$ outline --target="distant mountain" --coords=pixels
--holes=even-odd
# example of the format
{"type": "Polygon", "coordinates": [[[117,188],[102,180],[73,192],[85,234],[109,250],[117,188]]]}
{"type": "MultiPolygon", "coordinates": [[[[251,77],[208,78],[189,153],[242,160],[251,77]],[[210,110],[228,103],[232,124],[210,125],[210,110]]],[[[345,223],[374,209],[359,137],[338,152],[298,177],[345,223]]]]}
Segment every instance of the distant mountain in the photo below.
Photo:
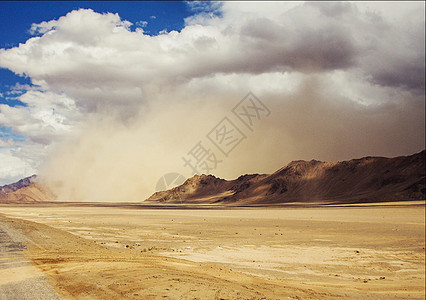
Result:
{"type": "Polygon", "coordinates": [[[32,176],[22,179],[17,182],[12,184],[6,185],[0,187],[0,203],[11,202],[27,202],[50,201],[56,199],[51,192],[45,187],[37,182],[37,175],[32,175],[32,176]]]}
{"type": "Polygon", "coordinates": [[[211,175],[197,175],[187,180],[181,185],[169,190],[155,193],[144,202],[166,203],[206,204],[255,205],[281,204],[294,202],[311,203],[347,203],[422,200],[426,199],[425,166],[425,151],[413,155],[392,158],[378,157],[367,157],[340,162],[302,161],[293,161],[283,168],[270,175],[264,175],[254,174],[241,176],[234,180],[224,180],[211,175]]]}
{"type": "MultiPolygon", "coordinates": [[[[353,203],[416,200],[422,200],[426,199],[425,151],[412,155],[392,158],[376,157],[367,157],[340,162],[302,161],[294,161],[272,174],[255,174],[243,175],[234,180],[224,180],[211,175],[196,175],[188,179],[181,185],[169,190],[155,193],[144,202],[154,204],[211,204],[234,205],[270,205],[290,203],[353,203]]],[[[55,200],[53,193],[37,180],[37,176],[33,175],[15,183],[0,187],[0,203],[51,201],[55,200]]]]}
{"type": "Polygon", "coordinates": [[[1,186],[0,187],[0,193],[10,193],[15,191],[24,187],[26,187],[36,182],[37,176],[35,175],[33,175],[22,179],[15,183],[7,185],[1,186]]]}

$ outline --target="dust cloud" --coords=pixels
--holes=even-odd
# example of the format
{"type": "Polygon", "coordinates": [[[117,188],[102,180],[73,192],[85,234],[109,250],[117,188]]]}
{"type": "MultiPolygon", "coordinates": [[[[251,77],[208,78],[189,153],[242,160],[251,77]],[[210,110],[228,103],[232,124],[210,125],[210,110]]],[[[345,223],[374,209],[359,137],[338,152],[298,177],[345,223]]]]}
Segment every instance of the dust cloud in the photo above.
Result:
{"type": "MultiPolygon", "coordinates": [[[[195,88],[187,84],[175,89],[167,89],[163,92],[156,88],[140,106],[138,110],[126,118],[107,108],[91,115],[69,135],[60,142],[49,155],[40,172],[40,177],[62,201],[142,201],[154,193],[157,182],[164,174],[174,172],[190,177],[194,173],[182,158],[191,158],[189,152],[200,142],[207,151],[214,154],[217,160],[217,167],[207,171],[212,174],[229,180],[245,173],[271,173],[296,159],[335,161],[370,155],[394,156],[413,153],[424,149],[424,115],[424,104],[421,99],[407,98],[397,104],[390,103],[365,105],[339,95],[333,94],[329,84],[313,76],[309,79],[300,81],[293,89],[283,93],[258,89],[254,93],[271,112],[269,116],[262,115],[255,121],[252,132],[232,113],[232,109],[249,91],[245,84],[215,92],[202,85],[195,88]],[[228,117],[246,136],[226,157],[206,136],[224,117],[228,117]]],[[[199,168],[198,173],[207,173],[205,169],[199,168]]]]}

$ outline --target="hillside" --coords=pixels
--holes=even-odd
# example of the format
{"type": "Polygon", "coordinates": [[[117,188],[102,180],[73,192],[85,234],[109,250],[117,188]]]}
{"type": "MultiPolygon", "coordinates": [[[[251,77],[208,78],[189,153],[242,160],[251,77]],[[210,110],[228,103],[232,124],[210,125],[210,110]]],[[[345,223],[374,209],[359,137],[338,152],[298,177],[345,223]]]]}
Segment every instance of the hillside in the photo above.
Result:
{"type": "Polygon", "coordinates": [[[158,192],[149,197],[145,202],[168,203],[184,203],[211,204],[215,203],[237,205],[263,205],[298,202],[309,203],[342,203],[375,202],[410,200],[425,200],[426,189],[425,178],[425,151],[412,155],[392,158],[378,157],[367,157],[340,162],[300,161],[294,161],[270,175],[264,175],[254,174],[241,176],[234,180],[224,180],[211,175],[196,175],[179,186],[167,191],[158,192]]]}
{"type": "Polygon", "coordinates": [[[28,186],[36,182],[37,177],[36,175],[32,175],[32,176],[27,177],[20,180],[18,182],[6,185],[0,187],[0,194],[10,193],[20,189],[28,186]]]}
{"type": "Polygon", "coordinates": [[[0,187],[0,203],[13,202],[29,202],[50,201],[55,199],[54,195],[45,187],[37,182],[37,178],[36,174],[31,176],[20,180],[18,182],[0,187]]]}

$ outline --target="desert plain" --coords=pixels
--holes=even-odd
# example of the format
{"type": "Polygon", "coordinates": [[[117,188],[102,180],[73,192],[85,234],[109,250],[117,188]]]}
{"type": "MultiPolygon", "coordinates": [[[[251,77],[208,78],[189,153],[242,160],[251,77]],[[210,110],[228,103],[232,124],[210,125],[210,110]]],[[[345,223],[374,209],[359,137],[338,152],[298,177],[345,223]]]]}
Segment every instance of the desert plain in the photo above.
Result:
{"type": "Polygon", "coordinates": [[[19,285],[22,280],[43,275],[59,296],[68,299],[425,299],[425,201],[337,206],[293,206],[273,208],[173,207],[146,208],[140,205],[64,204],[5,204],[0,207],[0,223],[22,233],[27,238],[21,254],[37,268],[22,273],[22,267],[5,264],[12,258],[2,257],[0,287],[19,285]]]}

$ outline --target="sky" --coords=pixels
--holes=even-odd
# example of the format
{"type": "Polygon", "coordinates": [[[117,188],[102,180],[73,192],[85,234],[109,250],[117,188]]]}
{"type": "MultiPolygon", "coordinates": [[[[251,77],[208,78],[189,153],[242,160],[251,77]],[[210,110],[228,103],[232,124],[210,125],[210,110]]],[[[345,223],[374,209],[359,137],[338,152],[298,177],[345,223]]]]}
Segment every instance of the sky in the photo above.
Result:
{"type": "MultiPolygon", "coordinates": [[[[0,16],[3,30],[0,33],[0,48],[4,49],[8,49],[19,46],[19,43],[24,43],[34,35],[30,33],[31,25],[58,18],[73,10],[84,9],[91,9],[100,13],[106,13],[110,12],[119,13],[127,20],[132,22],[132,31],[136,28],[143,28],[145,34],[152,35],[158,35],[159,32],[170,30],[181,30],[184,25],[184,18],[191,15],[191,10],[184,2],[176,1],[147,1],[143,2],[113,1],[56,1],[53,3],[49,1],[3,1],[0,5],[0,16]]],[[[29,77],[19,76],[9,69],[1,68],[0,71],[1,80],[0,85],[0,103],[13,106],[18,105],[26,105],[14,97],[8,97],[7,92],[18,83],[23,85],[32,83],[29,77]]]]}
{"type": "Polygon", "coordinates": [[[209,173],[229,180],[246,173],[271,173],[295,159],[337,161],[367,156],[395,156],[412,154],[425,149],[425,62],[424,35],[425,19],[423,2],[165,2],[158,1],[135,2],[0,2],[1,26],[0,44],[0,186],[35,173],[63,200],[84,201],[141,201],[153,193],[162,179],[187,178],[196,173],[209,173]]]}

